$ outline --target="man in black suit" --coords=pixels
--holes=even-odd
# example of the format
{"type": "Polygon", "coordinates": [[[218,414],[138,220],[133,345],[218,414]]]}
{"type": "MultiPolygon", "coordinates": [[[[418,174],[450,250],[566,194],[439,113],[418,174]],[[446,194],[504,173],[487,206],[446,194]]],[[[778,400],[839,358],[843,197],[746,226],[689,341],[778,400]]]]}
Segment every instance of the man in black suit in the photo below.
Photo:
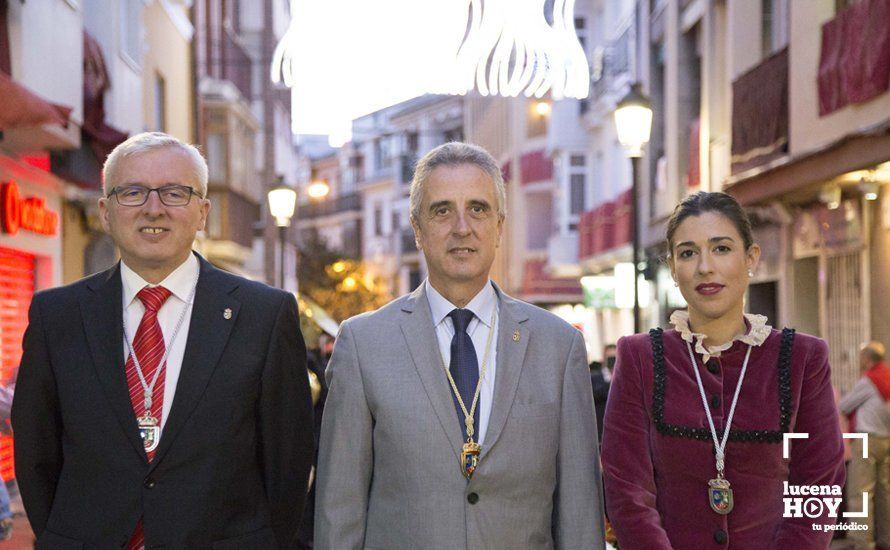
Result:
{"type": "Polygon", "coordinates": [[[106,194],[99,202],[101,221],[120,249],[121,261],[111,269],[68,286],[37,293],[31,305],[12,416],[15,438],[16,475],[38,548],[217,548],[258,549],[294,547],[314,446],[305,350],[294,295],[220,271],[190,250],[197,231],[203,230],[209,210],[206,162],[195,148],[159,132],[132,136],[110,154],[103,170],[106,194]]]}

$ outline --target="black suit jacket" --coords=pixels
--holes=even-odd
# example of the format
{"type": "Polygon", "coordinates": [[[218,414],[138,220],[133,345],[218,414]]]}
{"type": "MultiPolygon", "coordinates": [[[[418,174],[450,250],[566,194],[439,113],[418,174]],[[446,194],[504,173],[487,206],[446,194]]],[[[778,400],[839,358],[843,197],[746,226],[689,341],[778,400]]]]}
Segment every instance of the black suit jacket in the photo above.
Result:
{"type": "Polygon", "coordinates": [[[12,414],[15,442],[16,473],[26,511],[37,538],[37,548],[119,548],[126,543],[141,516],[144,520],[146,548],[291,548],[299,525],[314,446],[305,350],[294,295],[217,270],[199,256],[200,272],[181,371],[174,399],[154,460],[149,464],[141,443],[125,377],[122,334],[122,287],[119,266],[67,286],[37,293],[32,301],[12,414]]]}

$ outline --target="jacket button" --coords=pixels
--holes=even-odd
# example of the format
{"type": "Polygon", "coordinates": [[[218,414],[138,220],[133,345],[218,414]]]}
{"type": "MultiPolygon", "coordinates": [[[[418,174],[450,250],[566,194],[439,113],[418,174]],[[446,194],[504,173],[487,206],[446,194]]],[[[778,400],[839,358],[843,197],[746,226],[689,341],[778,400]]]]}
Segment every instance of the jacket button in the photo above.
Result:
{"type": "Polygon", "coordinates": [[[727,540],[727,535],[725,531],[722,530],[718,530],[714,532],[713,537],[715,541],[719,544],[725,544],[727,540]]]}
{"type": "Polygon", "coordinates": [[[720,405],[720,396],[718,395],[713,395],[711,398],[710,403],[713,408],[718,408],[720,405]]]}
{"type": "Polygon", "coordinates": [[[467,495],[467,501],[471,504],[476,504],[479,500],[479,496],[476,492],[472,492],[467,495]]]}
{"type": "Polygon", "coordinates": [[[713,374],[718,374],[720,370],[719,362],[716,360],[718,359],[710,358],[706,364],[706,367],[709,372],[713,374]]]}
{"type": "Polygon", "coordinates": [[[144,487],[148,489],[152,489],[155,487],[156,483],[154,479],[150,477],[149,477],[144,480],[144,487]]]}

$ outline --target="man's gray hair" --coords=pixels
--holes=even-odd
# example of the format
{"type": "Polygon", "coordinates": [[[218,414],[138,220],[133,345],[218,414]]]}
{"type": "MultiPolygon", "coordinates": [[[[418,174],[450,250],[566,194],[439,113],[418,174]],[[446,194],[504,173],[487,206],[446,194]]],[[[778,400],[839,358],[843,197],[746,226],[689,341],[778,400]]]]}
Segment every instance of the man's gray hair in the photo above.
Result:
{"type": "Polygon", "coordinates": [[[430,175],[435,168],[442,166],[453,166],[467,164],[476,166],[488,175],[494,183],[497,202],[497,211],[499,219],[503,220],[506,215],[506,201],[505,186],[501,170],[496,161],[486,150],[476,145],[460,142],[448,142],[431,150],[417,162],[410,190],[409,203],[411,217],[415,220],[419,220],[425,187],[430,175]]]}
{"type": "Polygon", "coordinates": [[[117,183],[116,178],[116,171],[121,159],[156,150],[171,147],[179,148],[189,156],[194,169],[194,175],[198,185],[197,190],[202,198],[206,198],[207,193],[208,173],[207,162],[196,147],[168,134],[160,132],[146,132],[132,136],[116,147],[108,156],[103,167],[103,191],[106,196],[117,183]]]}

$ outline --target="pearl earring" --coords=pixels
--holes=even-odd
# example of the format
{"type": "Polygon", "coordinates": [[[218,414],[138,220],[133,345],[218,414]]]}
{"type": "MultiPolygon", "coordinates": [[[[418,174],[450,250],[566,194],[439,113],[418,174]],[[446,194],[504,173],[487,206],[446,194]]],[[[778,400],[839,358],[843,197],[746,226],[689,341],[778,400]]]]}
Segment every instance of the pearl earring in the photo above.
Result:
{"type": "Polygon", "coordinates": [[[748,270],[747,275],[748,273],[749,278],[754,276],[754,274],[752,270],[748,270]]]}

